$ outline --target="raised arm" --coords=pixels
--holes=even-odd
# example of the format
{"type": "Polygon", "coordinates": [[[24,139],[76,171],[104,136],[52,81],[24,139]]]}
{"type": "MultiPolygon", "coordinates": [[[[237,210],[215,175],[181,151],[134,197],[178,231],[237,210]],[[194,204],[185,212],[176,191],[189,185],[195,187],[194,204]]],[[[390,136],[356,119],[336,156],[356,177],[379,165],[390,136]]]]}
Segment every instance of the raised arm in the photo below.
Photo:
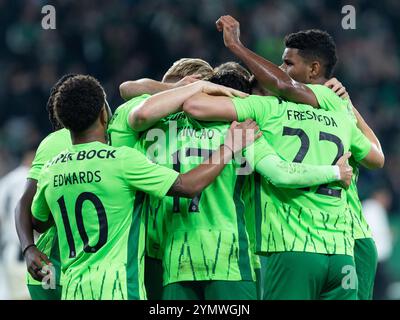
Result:
{"type": "Polygon", "coordinates": [[[170,189],[167,194],[171,196],[181,196],[183,197],[192,198],[201,192],[206,187],[213,182],[215,178],[219,175],[227,163],[232,159],[233,155],[252,143],[257,139],[261,137],[261,132],[257,133],[259,129],[254,121],[249,119],[241,123],[233,122],[228,132],[223,145],[221,145],[219,149],[213,152],[210,158],[197,167],[186,173],[179,175],[176,181],[170,189]]]}
{"type": "Polygon", "coordinates": [[[243,45],[240,40],[240,23],[230,16],[222,16],[216,23],[218,31],[223,32],[225,46],[234,54],[244,62],[254,75],[260,85],[276,95],[290,101],[307,104],[317,108],[319,107],[318,102],[313,92],[305,85],[292,79],[292,78],[277,66],[271,62],[263,58],[250,50],[243,45]]]}
{"type": "Polygon", "coordinates": [[[245,93],[219,85],[204,81],[198,81],[182,87],[171,89],[154,95],[146,100],[138,107],[131,112],[129,116],[129,123],[132,129],[136,131],[142,131],[146,130],[163,118],[171,114],[182,111],[182,106],[186,100],[196,93],[206,93],[214,95],[221,95],[229,97],[237,96],[242,97],[248,96],[245,93]]]}

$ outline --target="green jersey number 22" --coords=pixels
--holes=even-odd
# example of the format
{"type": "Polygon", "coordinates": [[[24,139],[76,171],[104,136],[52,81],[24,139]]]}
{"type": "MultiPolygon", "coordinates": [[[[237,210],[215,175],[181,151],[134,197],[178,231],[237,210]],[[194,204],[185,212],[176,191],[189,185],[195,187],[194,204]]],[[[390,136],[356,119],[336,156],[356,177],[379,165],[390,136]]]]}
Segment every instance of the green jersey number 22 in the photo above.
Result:
{"type": "MultiPolygon", "coordinates": [[[[301,144],[300,148],[293,161],[294,162],[301,163],[304,159],[309,149],[310,145],[310,141],[305,131],[299,128],[293,128],[284,126],[283,129],[283,136],[298,136],[300,140],[301,144]]],[[[337,162],[340,157],[344,155],[344,147],[342,142],[338,136],[328,133],[324,132],[320,132],[319,137],[319,141],[328,141],[334,143],[337,147],[338,151],[336,156],[332,164],[333,165],[337,162]]],[[[341,197],[341,190],[339,190],[328,188],[327,184],[319,186],[316,193],[339,198],[341,197]]],[[[304,188],[305,191],[309,191],[309,188],[304,188]]]]}

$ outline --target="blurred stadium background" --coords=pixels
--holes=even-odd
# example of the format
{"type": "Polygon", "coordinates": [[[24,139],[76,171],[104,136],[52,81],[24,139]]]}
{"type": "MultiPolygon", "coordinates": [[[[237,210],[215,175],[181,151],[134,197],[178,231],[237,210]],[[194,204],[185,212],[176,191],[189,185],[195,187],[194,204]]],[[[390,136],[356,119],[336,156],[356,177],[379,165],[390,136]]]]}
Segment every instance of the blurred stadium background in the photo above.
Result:
{"type": "MultiPolygon", "coordinates": [[[[337,44],[339,60],[335,75],[346,87],[354,103],[381,140],[386,156],[385,169],[375,172],[363,171],[359,181],[359,189],[362,200],[370,199],[366,208],[373,224],[377,226],[375,231],[381,258],[381,266],[377,281],[377,298],[400,299],[400,126],[398,117],[400,97],[400,0],[365,1],[335,1],[305,0],[299,1],[259,0],[171,0],[118,0],[79,0],[48,1],[34,0],[0,0],[0,179],[19,165],[25,152],[35,146],[51,130],[45,108],[50,88],[61,75],[71,72],[91,74],[98,78],[105,88],[113,110],[122,102],[118,92],[118,85],[125,80],[146,77],[160,79],[172,62],[182,57],[200,57],[214,65],[235,59],[223,45],[222,38],[215,28],[215,21],[220,15],[231,14],[241,22],[242,41],[250,48],[280,65],[283,48],[283,38],[287,33],[310,28],[321,28],[331,33],[337,44]],[[341,9],[347,3],[357,8],[356,30],[344,30],[341,25],[342,16],[341,9]],[[41,7],[51,3],[56,9],[56,30],[42,30],[41,7]],[[391,233],[385,228],[387,217],[391,233]]],[[[6,210],[4,205],[0,210],[0,256],[15,231],[7,232],[7,216],[13,215],[13,210],[6,210]]],[[[3,196],[12,187],[3,183],[3,196]]],[[[6,291],[4,281],[0,278],[0,291],[6,291]]]]}

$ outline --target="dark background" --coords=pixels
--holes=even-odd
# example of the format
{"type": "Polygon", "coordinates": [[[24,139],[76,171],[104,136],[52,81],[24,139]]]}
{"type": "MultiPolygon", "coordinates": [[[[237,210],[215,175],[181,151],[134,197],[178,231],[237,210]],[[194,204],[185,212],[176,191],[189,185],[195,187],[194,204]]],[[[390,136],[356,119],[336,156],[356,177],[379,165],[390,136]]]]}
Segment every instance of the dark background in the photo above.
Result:
{"type": "MultiPolygon", "coordinates": [[[[318,0],[284,1],[231,0],[227,1],[205,0],[187,1],[179,0],[116,1],[104,0],[95,1],[83,0],[44,1],[36,0],[0,0],[0,177],[18,165],[19,159],[24,150],[37,143],[51,131],[45,108],[50,88],[61,75],[71,72],[91,74],[98,78],[105,88],[113,110],[122,102],[118,92],[118,85],[125,80],[146,77],[159,79],[174,61],[183,57],[198,57],[206,60],[214,66],[234,58],[223,45],[222,36],[215,30],[215,21],[220,15],[231,14],[241,22],[242,42],[253,50],[280,65],[284,36],[288,33],[310,28],[319,28],[330,32],[337,44],[339,60],[335,75],[346,87],[354,103],[381,140],[386,157],[385,169],[374,172],[363,171],[359,181],[361,199],[368,198],[373,190],[382,186],[389,188],[394,200],[389,212],[395,239],[399,239],[400,225],[399,203],[400,195],[400,128],[398,120],[400,93],[400,54],[399,50],[400,10],[400,0],[365,1],[324,1],[318,0]],[[51,3],[56,9],[56,30],[43,30],[41,24],[41,7],[51,3]],[[352,4],[356,9],[356,30],[343,30],[341,23],[343,17],[342,6],[352,4]]],[[[393,281],[400,280],[400,249],[398,244],[391,260],[393,281]]]]}

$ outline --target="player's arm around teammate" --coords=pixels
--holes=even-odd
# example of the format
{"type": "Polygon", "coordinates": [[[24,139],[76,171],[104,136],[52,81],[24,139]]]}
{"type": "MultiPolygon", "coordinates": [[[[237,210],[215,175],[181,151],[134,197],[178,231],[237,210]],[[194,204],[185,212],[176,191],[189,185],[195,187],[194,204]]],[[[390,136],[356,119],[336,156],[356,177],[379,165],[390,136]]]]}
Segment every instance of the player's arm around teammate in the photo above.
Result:
{"type": "Polygon", "coordinates": [[[364,164],[367,168],[372,169],[383,168],[385,160],[384,154],[379,140],[374,132],[367,123],[359,112],[354,106],[351,101],[346,89],[340,81],[335,78],[332,78],[324,84],[332,90],[339,96],[344,99],[349,99],[349,105],[351,108],[356,120],[357,126],[361,131],[368,139],[371,143],[371,148],[375,149],[376,153],[380,155],[374,163],[366,163],[364,164]]]}
{"type": "Polygon", "coordinates": [[[161,82],[151,79],[146,78],[133,81],[126,81],[120,85],[120,94],[123,99],[126,100],[145,94],[155,94],[159,92],[175,88],[186,85],[201,79],[207,79],[211,77],[213,73],[213,67],[207,62],[198,58],[183,58],[174,62],[172,66],[167,70],[163,77],[161,82]]]}
{"type": "MultiPolygon", "coordinates": [[[[218,150],[214,151],[209,159],[205,161],[197,167],[184,174],[178,174],[175,181],[166,194],[172,196],[176,196],[192,198],[199,193],[213,181],[221,172],[225,166],[232,159],[233,155],[252,143],[257,139],[261,137],[261,133],[256,123],[249,119],[240,123],[234,121],[229,129],[224,142],[218,150]]],[[[39,188],[35,198],[37,211],[50,212],[44,194],[44,189],[39,188]]],[[[34,218],[33,216],[32,220],[33,228],[41,232],[46,231],[53,223],[50,219],[46,221],[42,221],[34,218]]],[[[105,109],[104,107],[99,116],[98,122],[103,124],[104,132],[108,121],[105,109]]],[[[81,138],[72,138],[73,142],[77,143],[81,142],[81,138]]]]}
{"type": "Polygon", "coordinates": [[[170,83],[157,81],[152,79],[146,78],[130,81],[126,81],[121,84],[119,88],[120,96],[126,101],[138,96],[145,94],[149,94],[152,95],[157,93],[186,85],[197,81],[200,79],[200,75],[194,75],[190,76],[187,76],[175,83],[170,83]]]}
{"type": "MultiPolygon", "coordinates": [[[[228,97],[216,97],[208,95],[204,93],[194,95],[186,100],[183,106],[183,111],[193,118],[205,121],[233,121],[238,120],[237,109],[232,99],[228,97]]],[[[363,160],[362,164],[370,168],[373,167],[379,167],[382,157],[381,152],[376,148],[371,148],[371,150],[363,160]]],[[[250,101],[251,98],[254,103],[259,103],[258,107],[263,104],[263,98],[259,97],[260,99],[253,99],[253,95],[242,100],[245,101],[250,101]]],[[[311,183],[310,179],[313,175],[305,175],[306,179],[305,181],[303,176],[298,182],[299,183],[311,183]]],[[[345,163],[341,161],[343,172],[341,172],[341,177],[336,180],[340,180],[346,176],[345,172],[349,169],[343,164],[345,163]]],[[[250,111],[254,109],[250,103],[245,103],[238,107],[240,108],[246,108],[250,111]]],[[[318,166],[314,166],[315,168],[309,171],[314,173],[318,171],[318,166]]],[[[293,181],[293,185],[298,184],[293,181]]],[[[253,118],[257,115],[253,114],[253,118]]],[[[272,180],[271,183],[275,183],[272,180]]],[[[304,164],[299,164],[300,166],[304,164]]]]}
{"type": "Polygon", "coordinates": [[[244,97],[248,94],[230,88],[204,81],[198,81],[187,85],[158,93],[145,100],[142,104],[133,110],[129,115],[129,126],[135,131],[143,131],[148,129],[161,119],[171,114],[182,111],[183,102],[193,95],[201,92],[216,95],[232,97],[244,97]]]}
{"type": "MultiPolygon", "coordinates": [[[[53,159],[43,170],[38,185],[38,189],[32,207],[34,227],[41,229],[46,227],[46,222],[53,216],[58,230],[63,230],[59,235],[61,250],[61,260],[67,284],[63,290],[63,299],[92,299],[114,297],[113,283],[120,281],[121,287],[116,298],[143,298],[143,279],[141,253],[137,247],[137,254],[131,255],[132,250],[120,250],[114,246],[115,242],[122,243],[126,247],[131,244],[130,235],[139,237],[143,243],[144,233],[139,230],[142,217],[136,210],[132,216],[131,204],[137,191],[143,191],[153,196],[161,198],[167,195],[191,198],[213,181],[231,159],[233,155],[259,137],[258,128],[254,121],[248,120],[239,124],[234,122],[227,134],[222,145],[201,165],[184,174],[180,174],[172,170],[152,163],[140,152],[127,148],[115,148],[107,146],[105,131],[109,120],[105,108],[105,94],[99,83],[90,76],[78,76],[64,84],[60,89],[56,105],[57,115],[65,127],[70,130],[73,146],[53,159]],[[97,201],[98,205],[95,210],[99,216],[100,232],[97,245],[93,247],[88,246],[88,234],[82,228],[93,220],[98,218],[94,215],[80,215],[83,208],[75,205],[90,194],[92,201],[97,201]],[[57,180],[61,172],[70,176],[76,167],[80,169],[79,179],[65,180],[57,180]],[[107,285],[102,285],[102,277],[91,276],[93,272],[104,275],[107,285]],[[132,278],[138,285],[120,277],[121,272],[132,278]],[[122,258],[118,261],[109,259],[106,252],[122,258]],[[98,179],[92,183],[83,183],[96,175],[98,179]],[[68,223],[70,218],[77,219],[78,225],[68,223]],[[119,234],[122,226],[125,231],[123,241],[119,234]],[[91,266],[97,264],[99,268],[91,271],[86,262],[91,266]],[[94,287],[93,292],[84,288],[94,287]],[[126,270],[133,267],[132,274],[126,270]],[[65,216],[74,211],[69,218],[65,216]],[[120,229],[115,223],[121,223],[120,229]],[[98,170],[90,174],[94,168],[98,170]],[[108,183],[99,183],[107,180],[108,183]]],[[[92,209],[84,207],[85,213],[92,209]]],[[[141,244],[140,250],[145,250],[141,244]]]]}

